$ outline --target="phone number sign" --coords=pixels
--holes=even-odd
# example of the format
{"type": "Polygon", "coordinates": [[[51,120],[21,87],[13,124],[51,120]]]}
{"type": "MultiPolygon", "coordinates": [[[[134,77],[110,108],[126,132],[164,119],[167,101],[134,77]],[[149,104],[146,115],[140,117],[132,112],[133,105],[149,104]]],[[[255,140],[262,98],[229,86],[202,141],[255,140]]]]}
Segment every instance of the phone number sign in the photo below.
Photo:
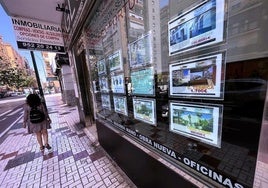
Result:
{"type": "Polygon", "coordinates": [[[62,46],[53,45],[45,44],[36,43],[28,42],[23,42],[17,41],[18,48],[21,49],[33,50],[48,51],[58,53],[56,52],[61,53],[65,53],[64,47],[62,46]]]}

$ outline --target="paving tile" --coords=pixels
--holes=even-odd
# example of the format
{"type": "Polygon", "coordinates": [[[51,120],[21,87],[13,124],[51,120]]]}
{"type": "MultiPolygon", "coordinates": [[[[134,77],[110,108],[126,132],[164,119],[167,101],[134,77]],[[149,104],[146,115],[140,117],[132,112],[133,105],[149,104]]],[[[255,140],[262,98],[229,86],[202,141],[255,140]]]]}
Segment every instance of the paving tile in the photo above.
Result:
{"type": "Polygon", "coordinates": [[[46,100],[52,122],[52,129],[49,130],[49,142],[53,147],[51,154],[46,151],[44,153],[40,152],[35,135],[31,134],[27,134],[25,129],[21,128],[22,119],[0,139],[0,187],[30,187],[34,188],[45,187],[52,187],[59,188],[63,187],[92,188],[97,188],[117,187],[121,185],[125,188],[130,187],[128,179],[112,165],[112,161],[107,158],[106,154],[100,146],[95,147],[92,143],[96,141],[94,137],[90,137],[84,132],[84,128],[80,122],[77,107],[70,107],[62,103],[60,96],[58,97],[52,97],[46,100]]]}
{"type": "Polygon", "coordinates": [[[72,152],[73,151],[68,151],[59,155],[58,156],[59,161],[63,160],[73,155],[72,152]]]}
{"type": "Polygon", "coordinates": [[[75,161],[80,160],[89,156],[88,152],[85,150],[83,151],[82,151],[74,155],[74,157],[75,161]]]}
{"type": "Polygon", "coordinates": [[[84,133],[78,134],[79,139],[80,138],[83,137],[87,137],[87,135],[83,132],[84,133]]]}
{"type": "Polygon", "coordinates": [[[62,127],[54,130],[57,132],[63,132],[64,130],[68,130],[68,127],[62,127]]]}
{"type": "Polygon", "coordinates": [[[99,188],[104,185],[104,182],[100,181],[98,182],[94,185],[92,185],[92,188],[99,188]]]}
{"type": "Polygon", "coordinates": [[[50,152],[45,155],[43,155],[43,160],[46,161],[50,159],[56,158],[54,157],[59,155],[58,154],[57,151],[53,151],[51,152],[50,152]]]}
{"type": "Polygon", "coordinates": [[[14,152],[8,154],[4,154],[1,159],[1,160],[13,157],[17,155],[18,153],[18,151],[14,152]]]}
{"type": "Polygon", "coordinates": [[[5,168],[4,170],[9,170],[7,169],[13,168],[20,165],[24,164],[33,160],[35,156],[35,153],[29,152],[18,156],[17,156],[13,159],[8,161],[8,163],[5,168]]]}
{"type": "Polygon", "coordinates": [[[90,158],[92,161],[93,162],[103,157],[104,155],[105,154],[101,151],[98,151],[90,155],[90,158]]]}

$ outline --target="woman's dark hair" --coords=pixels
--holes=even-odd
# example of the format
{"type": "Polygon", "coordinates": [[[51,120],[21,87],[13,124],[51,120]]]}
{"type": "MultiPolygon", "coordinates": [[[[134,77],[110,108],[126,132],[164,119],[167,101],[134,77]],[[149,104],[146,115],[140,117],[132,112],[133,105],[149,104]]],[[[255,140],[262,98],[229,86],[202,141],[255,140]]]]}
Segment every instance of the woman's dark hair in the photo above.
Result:
{"type": "Polygon", "coordinates": [[[29,94],[26,99],[27,104],[31,107],[38,106],[41,104],[41,100],[39,96],[36,94],[29,94]]]}

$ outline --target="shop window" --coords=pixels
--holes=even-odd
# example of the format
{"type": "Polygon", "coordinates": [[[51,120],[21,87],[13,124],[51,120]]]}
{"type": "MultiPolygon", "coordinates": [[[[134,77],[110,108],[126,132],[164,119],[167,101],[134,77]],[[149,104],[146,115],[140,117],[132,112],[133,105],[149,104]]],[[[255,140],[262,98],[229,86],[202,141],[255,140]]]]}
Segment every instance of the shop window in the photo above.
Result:
{"type": "MultiPolygon", "coordinates": [[[[156,1],[136,1],[137,3],[122,20],[119,20],[114,33],[101,39],[97,49],[102,52],[96,58],[97,69],[92,70],[96,76],[94,82],[99,91],[96,95],[97,117],[105,121],[110,125],[145,145],[152,151],[162,155],[166,160],[171,161],[182,168],[188,166],[187,170],[205,180],[209,178],[213,187],[225,186],[234,187],[252,187],[258,147],[258,142],[262,119],[263,108],[266,94],[268,65],[267,54],[267,45],[262,38],[266,38],[265,24],[262,25],[252,13],[263,12],[265,6],[255,6],[243,7],[241,1],[208,0],[193,5],[190,0],[164,2],[166,6],[155,5],[156,1]],[[255,33],[245,32],[256,28],[255,33]],[[228,4],[231,10],[226,10],[228,4]],[[159,6],[160,10],[153,7],[159,6]]],[[[261,3],[268,4],[263,0],[261,3]]]]}

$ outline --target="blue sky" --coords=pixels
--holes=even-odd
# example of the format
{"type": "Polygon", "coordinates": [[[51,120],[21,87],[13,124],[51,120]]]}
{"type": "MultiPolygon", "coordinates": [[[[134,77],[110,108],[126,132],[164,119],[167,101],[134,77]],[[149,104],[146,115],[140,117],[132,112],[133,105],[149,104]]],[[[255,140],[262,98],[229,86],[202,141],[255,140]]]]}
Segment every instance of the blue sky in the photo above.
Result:
{"type": "MultiPolygon", "coordinates": [[[[26,50],[19,50],[17,46],[12,24],[11,19],[6,13],[5,11],[0,4],[0,34],[3,38],[3,41],[12,45],[15,50],[19,52],[19,54],[27,59],[30,64],[31,67],[33,67],[32,63],[32,59],[30,53],[30,51],[26,50]]],[[[34,53],[35,57],[41,82],[44,82],[45,80],[45,76],[43,62],[42,57],[40,52],[35,51],[34,53]]]]}

